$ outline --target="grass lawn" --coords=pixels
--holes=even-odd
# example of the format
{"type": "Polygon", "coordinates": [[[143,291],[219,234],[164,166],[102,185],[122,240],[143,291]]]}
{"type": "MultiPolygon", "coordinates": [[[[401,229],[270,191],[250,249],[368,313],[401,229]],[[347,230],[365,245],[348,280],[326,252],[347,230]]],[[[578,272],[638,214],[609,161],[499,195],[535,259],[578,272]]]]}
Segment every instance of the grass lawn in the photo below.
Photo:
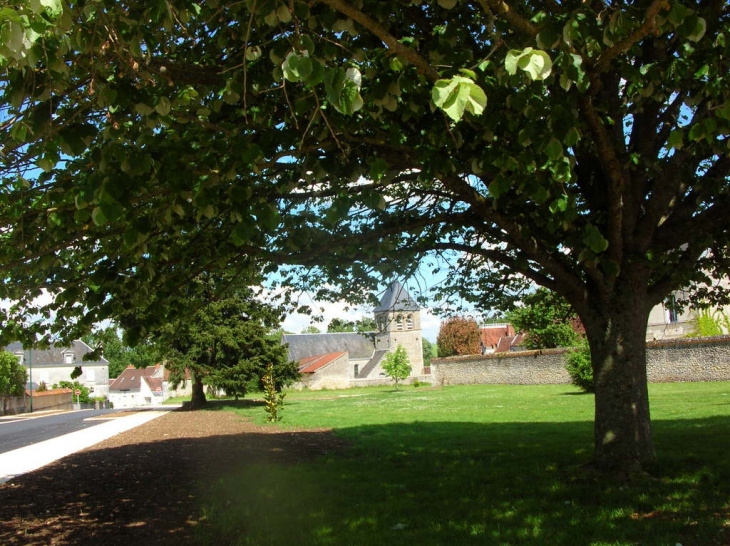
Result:
{"type": "MultiPolygon", "coordinates": [[[[259,465],[225,477],[211,487],[203,509],[211,526],[201,529],[201,543],[255,545],[447,545],[476,544],[499,545],[632,545],[705,546],[730,544],[730,382],[650,385],[652,414],[658,461],[647,478],[627,486],[605,481],[581,471],[592,452],[593,397],[568,386],[455,386],[432,389],[407,387],[398,392],[391,388],[288,392],[280,427],[330,427],[352,446],[346,451],[297,465],[259,465]]],[[[265,414],[262,406],[229,404],[222,406],[263,424],[265,414]]]]}

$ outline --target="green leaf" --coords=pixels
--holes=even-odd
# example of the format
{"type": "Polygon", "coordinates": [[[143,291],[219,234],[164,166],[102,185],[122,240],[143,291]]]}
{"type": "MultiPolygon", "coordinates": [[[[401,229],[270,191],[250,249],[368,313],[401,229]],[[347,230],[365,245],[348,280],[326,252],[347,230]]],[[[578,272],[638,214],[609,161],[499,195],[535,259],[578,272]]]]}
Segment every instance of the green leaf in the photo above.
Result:
{"type": "Polygon", "coordinates": [[[538,50],[534,50],[522,56],[518,62],[518,66],[523,70],[528,73],[533,80],[538,81],[546,79],[550,75],[552,68],[552,62],[549,56],[546,52],[538,50]]]}
{"type": "Polygon", "coordinates": [[[684,130],[678,129],[671,132],[667,140],[667,147],[674,149],[681,150],[684,144],[684,130]]]}
{"type": "Polygon", "coordinates": [[[155,111],[162,116],[167,116],[171,109],[171,104],[170,100],[166,97],[161,97],[155,107],[155,111]]]}
{"type": "Polygon", "coordinates": [[[689,40],[696,42],[702,39],[706,32],[707,26],[706,22],[702,17],[697,17],[694,27],[687,36],[689,40]]]}
{"type": "Polygon", "coordinates": [[[361,82],[361,75],[359,70],[353,67],[346,71],[341,68],[329,69],[324,75],[325,88],[327,92],[328,99],[335,109],[344,114],[351,114],[359,110],[363,105],[363,100],[359,93],[361,82]]]}
{"type": "Polygon", "coordinates": [[[282,68],[285,79],[292,82],[306,81],[312,73],[313,67],[312,60],[306,51],[301,56],[293,52],[287,56],[282,65],[282,68]]]}
{"type": "Polygon", "coordinates": [[[109,222],[101,206],[96,206],[92,211],[92,220],[96,226],[101,226],[105,225],[109,222]]]}
{"type": "Polygon", "coordinates": [[[245,48],[245,56],[246,60],[251,61],[255,61],[259,59],[262,55],[262,49],[258,46],[250,46],[245,48]]]}
{"type": "Polygon", "coordinates": [[[475,115],[481,115],[486,107],[487,97],[483,90],[469,78],[461,76],[455,76],[450,79],[442,79],[436,81],[432,90],[432,99],[435,105],[446,113],[452,119],[457,122],[461,120],[465,112],[469,112],[475,115]]]}
{"type": "Polygon", "coordinates": [[[280,220],[280,215],[277,209],[269,203],[262,203],[256,210],[256,215],[259,222],[268,230],[273,231],[279,226],[280,220]]]}
{"type": "Polygon", "coordinates": [[[537,81],[546,79],[550,74],[552,70],[552,61],[546,52],[528,47],[523,50],[509,50],[505,58],[505,68],[510,75],[516,74],[518,68],[526,72],[533,80],[537,81]]]}
{"type": "Polygon", "coordinates": [[[544,151],[550,160],[555,160],[560,159],[563,155],[563,147],[559,140],[554,137],[552,137],[545,146],[544,151]]]}
{"type": "Polygon", "coordinates": [[[589,223],[586,227],[584,232],[583,241],[586,245],[593,253],[598,254],[604,252],[609,246],[608,240],[604,238],[600,231],[596,227],[589,223]]]}
{"type": "Polygon", "coordinates": [[[61,0],[40,0],[41,5],[43,5],[46,9],[46,13],[53,18],[56,18],[62,14],[63,10],[63,5],[61,0]]]}
{"type": "Polygon", "coordinates": [[[145,116],[152,114],[155,110],[153,108],[146,104],[142,103],[139,103],[135,104],[135,111],[139,114],[145,116]]]}

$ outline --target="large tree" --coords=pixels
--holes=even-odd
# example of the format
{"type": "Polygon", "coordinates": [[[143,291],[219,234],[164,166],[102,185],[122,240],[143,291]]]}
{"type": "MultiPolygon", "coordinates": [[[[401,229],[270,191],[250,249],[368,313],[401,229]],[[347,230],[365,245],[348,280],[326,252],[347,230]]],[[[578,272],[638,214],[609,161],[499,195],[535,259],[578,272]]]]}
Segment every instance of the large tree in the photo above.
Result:
{"type": "Polygon", "coordinates": [[[42,0],[0,10],[2,123],[2,296],[20,302],[7,315],[6,336],[43,331],[43,322],[11,321],[47,290],[55,298],[43,311],[58,317],[51,334],[66,338],[98,321],[145,304],[153,293],[169,304],[145,311],[132,326],[141,335],[174,311],[176,292],[198,272],[232,268],[249,253],[309,266],[298,282],[322,285],[329,278],[358,293],[375,275],[413,272],[424,256],[453,252],[457,262],[444,288],[486,308],[509,300],[515,286],[535,282],[564,296],[582,319],[592,353],[595,379],[595,462],[603,468],[632,472],[654,458],[645,363],[644,332],[649,310],[677,287],[692,286],[698,298],[708,298],[728,267],[728,122],[730,111],[727,3],[719,0],[672,2],[668,0],[539,2],[527,0],[280,1],[206,2],[149,0],[145,2],[42,0]]]}
{"type": "Polygon", "coordinates": [[[269,334],[281,321],[280,310],[256,299],[250,289],[239,287],[230,293],[221,292],[221,280],[214,275],[201,275],[184,291],[190,312],[155,331],[153,336],[170,372],[170,381],[175,386],[189,380],[192,384],[191,408],[196,409],[206,404],[205,385],[223,391],[229,396],[242,397],[248,392],[262,390],[264,377],[269,371],[278,390],[298,379],[297,364],[289,361],[287,347],[281,344],[279,337],[269,334]]]}

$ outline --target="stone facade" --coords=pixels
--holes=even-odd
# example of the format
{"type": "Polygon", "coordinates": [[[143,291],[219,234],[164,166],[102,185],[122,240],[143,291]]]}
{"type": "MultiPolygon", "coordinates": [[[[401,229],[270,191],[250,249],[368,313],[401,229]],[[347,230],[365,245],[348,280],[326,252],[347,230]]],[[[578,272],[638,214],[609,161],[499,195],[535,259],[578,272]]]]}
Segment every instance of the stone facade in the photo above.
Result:
{"type": "MultiPolygon", "coordinates": [[[[407,352],[413,375],[422,374],[423,364],[422,331],[420,313],[420,308],[400,283],[394,282],[388,289],[382,299],[379,306],[373,311],[378,331],[375,336],[375,342],[376,350],[395,351],[398,345],[402,345],[407,352]]],[[[382,368],[379,368],[374,375],[382,375],[382,368]]]]}
{"type": "MultiPolygon", "coordinates": [[[[565,348],[537,351],[525,351],[495,355],[479,355],[434,359],[431,363],[432,380],[434,385],[479,384],[570,384],[570,378],[565,368],[565,348]]],[[[647,343],[647,374],[650,382],[730,381],[730,335],[714,338],[686,339],[647,343]]]]}
{"type": "Polygon", "coordinates": [[[420,308],[400,283],[394,282],[386,291],[374,313],[377,331],[362,333],[285,334],[281,341],[288,346],[288,359],[298,363],[302,378],[294,388],[329,389],[392,384],[392,380],[386,376],[382,368],[382,362],[387,353],[402,345],[406,350],[413,375],[405,382],[430,380],[424,374],[420,308]],[[346,356],[312,369],[312,359],[342,352],[346,356]]]}
{"type": "Polygon", "coordinates": [[[336,389],[349,388],[353,376],[349,373],[351,368],[347,352],[342,355],[316,371],[316,373],[308,374],[303,374],[298,388],[304,387],[316,390],[319,389],[336,389]]]}

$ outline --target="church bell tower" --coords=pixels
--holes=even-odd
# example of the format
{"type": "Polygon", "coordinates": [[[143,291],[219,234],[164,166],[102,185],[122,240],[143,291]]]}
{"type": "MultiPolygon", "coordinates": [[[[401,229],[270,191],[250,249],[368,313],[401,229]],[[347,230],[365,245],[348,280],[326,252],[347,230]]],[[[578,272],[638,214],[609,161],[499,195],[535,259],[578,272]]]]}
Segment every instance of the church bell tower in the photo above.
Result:
{"type": "Polygon", "coordinates": [[[422,331],[421,325],[420,308],[400,283],[396,281],[391,284],[385,292],[378,306],[374,310],[374,316],[377,328],[377,332],[375,338],[376,350],[382,350],[395,351],[398,345],[402,345],[407,352],[413,375],[421,375],[423,367],[422,331]]]}

